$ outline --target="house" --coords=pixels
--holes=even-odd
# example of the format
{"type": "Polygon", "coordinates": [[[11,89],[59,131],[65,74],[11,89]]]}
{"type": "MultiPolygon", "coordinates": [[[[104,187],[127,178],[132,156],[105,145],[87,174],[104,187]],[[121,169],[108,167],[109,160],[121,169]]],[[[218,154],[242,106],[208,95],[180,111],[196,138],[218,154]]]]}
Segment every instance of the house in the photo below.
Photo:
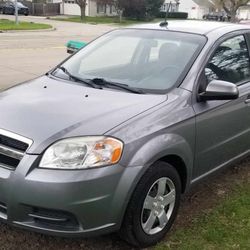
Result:
{"type": "Polygon", "coordinates": [[[248,5],[242,7],[239,9],[237,14],[239,19],[248,20],[250,19],[250,3],[246,4],[248,5]]]}
{"type": "MultiPolygon", "coordinates": [[[[186,12],[188,13],[188,17],[192,19],[202,19],[203,15],[208,13],[212,11],[220,11],[222,10],[216,9],[216,5],[214,4],[214,0],[177,0],[179,1],[171,0],[165,0],[165,1],[161,9],[161,11],[167,11],[169,7],[170,2],[171,2],[171,6],[169,10],[169,11],[176,12],[174,11],[186,12]]],[[[245,6],[241,7],[238,11],[237,15],[239,19],[250,19],[250,2],[245,6]]]]}
{"type": "MultiPolygon", "coordinates": [[[[94,0],[87,0],[86,11],[86,16],[112,16],[117,15],[117,13],[114,7],[106,4],[99,4],[94,0]]],[[[61,14],[66,15],[80,15],[80,7],[76,4],[75,0],[63,0],[65,1],[61,1],[61,14]]]]}
{"type": "Polygon", "coordinates": [[[171,7],[169,10],[176,12],[174,11],[186,12],[188,13],[188,17],[192,19],[202,19],[203,15],[209,12],[212,7],[214,6],[211,0],[185,0],[173,1],[175,0],[169,1],[171,0],[165,0],[165,2],[160,10],[165,11],[169,9],[168,8],[171,1],[171,7]]]}
{"type": "Polygon", "coordinates": [[[167,1],[165,0],[165,1],[161,7],[160,11],[163,12],[169,11],[170,12],[178,12],[179,10],[179,2],[173,1],[167,1]]]}
{"type": "MultiPolygon", "coordinates": [[[[202,19],[204,15],[212,11],[216,11],[215,4],[214,6],[213,0],[165,0],[165,1],[161,8],[161,11],[164,12],[168,10],[172,12],[187,12],[190,19],[202,19]]],[[[87,0],[86,11],[86,16],[113,16],[118,15],[114,7],[106,4],[99,4],[94,0],[87,0]]],[[[80,7],[76,4],[75,0],[46,0],[55,3],[61,2],[61,8],[60,13],[64,15],[80,15],[80,7]]],[[[238,12],[238,17],[241,19],[250,19],[250,2],[248,5],[240,8],[238,12]]]]}
{"type": "Polygon", "coordinates": [[[182,0],[184,1],[180,1],[179,11],[184,12],[188,12],[189,16],[189,18],[194,19],[202,19],[204,15],[205,14],[209,13],[214,6],[212,2],[208,0],[182,0]]]}

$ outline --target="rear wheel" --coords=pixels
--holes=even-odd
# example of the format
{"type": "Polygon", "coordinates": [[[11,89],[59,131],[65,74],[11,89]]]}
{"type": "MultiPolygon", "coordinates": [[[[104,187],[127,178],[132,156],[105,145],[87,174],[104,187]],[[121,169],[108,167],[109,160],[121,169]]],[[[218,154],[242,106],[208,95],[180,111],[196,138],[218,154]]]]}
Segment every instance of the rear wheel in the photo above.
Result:
{"type": "Polygon", "coordinates": [[[155,244],[164,238],[165,234],[169,231],[176,217],[180,203],[181,185],[180,177],[174,167],[164,162],[155,162],[142,178],[136,188],[127,209],[124,219],[122,227],[120,231],[120,236],[129,243],[138,247],[147,247],[155,244]]]}

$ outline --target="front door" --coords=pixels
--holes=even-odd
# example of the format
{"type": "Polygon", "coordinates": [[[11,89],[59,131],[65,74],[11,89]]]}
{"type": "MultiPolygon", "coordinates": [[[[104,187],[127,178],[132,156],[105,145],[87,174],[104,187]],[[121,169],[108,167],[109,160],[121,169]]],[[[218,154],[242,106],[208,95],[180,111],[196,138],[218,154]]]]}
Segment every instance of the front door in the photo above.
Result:
{"type": "Polygon", "coordinates": [[[250,148],[250,89],[250,65],[249,52],[246,40],[244,35],[238,35],[227,39],[219,45],[210,59],[207,64],[200,79],[199,91],[203,91],[210,82],[216,79],[234,83],[239,87],[240,96],[237,100],[225,101],[219,101],[195,102],[194,107],[196,115],[196,148],[195,167],[193,175],[193,179],[197,179],[202,176],[223,165],[233,159],[247,152],[250,148]]]}

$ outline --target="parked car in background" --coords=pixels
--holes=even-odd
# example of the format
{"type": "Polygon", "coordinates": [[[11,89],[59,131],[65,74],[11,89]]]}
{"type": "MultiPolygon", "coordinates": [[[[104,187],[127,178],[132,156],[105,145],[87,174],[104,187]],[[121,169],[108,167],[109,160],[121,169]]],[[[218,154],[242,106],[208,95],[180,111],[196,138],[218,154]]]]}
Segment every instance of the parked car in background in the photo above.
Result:
{"type": "Polygon", "coordinates": [[[230,18],[226,13],[222,12],[210,12],[212,13],[205,14],[203,17],[204,20],[222,21],[224,22],[225,21],[230,21],[230,18]]]}
{"type": "Polygon", "coordinates": [[[3,6],[4,6],[4,2],[0,2],[0,14],[2,14],[3,6]]]}
{"type": "MultiPolygon", "coordinates": [[[[11,1],[8,2],[7,2],[3,5],[2,9],[2,13],[5,14],[14,15],[15,13],[15,3],[11,1]]],[[[19,2],[17,2],[18,14],[22,14],[26,16],[30,15],[29,14],[29,8],[27,7],[23,4],[19,2]]]]}
{"type": "Polygon", "coordinates": [[[66,45],[67,49],[67,53],[72,54],[76,52],[85,46],[86,46],[87,43],[82,41],[71,41],[73,40],[69,41],[66,45]]]}
{"type": "Polygon", "coordinates": [[[106,34],[91,42],[43,76],[8,89],[0,93],[0,197],[0,220],[11,225],[43,233],[64,236],[92,236],[114,232],[118,232],[122,239],[137,247],[145,247],[153,245],[164,238],[174,222],[177,215],[182,194],[206,177],[250,154],[250,29],[245,25],[214,22],[186,21],[170,21],[159,24],[155,23],[117,29],[106,34]]]}

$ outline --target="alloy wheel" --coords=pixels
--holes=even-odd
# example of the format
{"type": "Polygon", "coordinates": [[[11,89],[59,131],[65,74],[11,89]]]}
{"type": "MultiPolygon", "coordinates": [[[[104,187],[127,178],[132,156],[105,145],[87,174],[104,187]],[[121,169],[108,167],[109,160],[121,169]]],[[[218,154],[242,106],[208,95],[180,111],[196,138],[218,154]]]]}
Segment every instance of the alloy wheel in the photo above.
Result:
{"type": "Polygon", "coordinates": [[[174,183],[167,177],[163,177],[154,182],[154,183],[151,187],[144,201],[141,216],[141,225],[143,230],[146,234],[153,235],[158,233],[164,229],[168,222],[174,210],[175,203],[176,197],[176,191],[174,183]]]}

